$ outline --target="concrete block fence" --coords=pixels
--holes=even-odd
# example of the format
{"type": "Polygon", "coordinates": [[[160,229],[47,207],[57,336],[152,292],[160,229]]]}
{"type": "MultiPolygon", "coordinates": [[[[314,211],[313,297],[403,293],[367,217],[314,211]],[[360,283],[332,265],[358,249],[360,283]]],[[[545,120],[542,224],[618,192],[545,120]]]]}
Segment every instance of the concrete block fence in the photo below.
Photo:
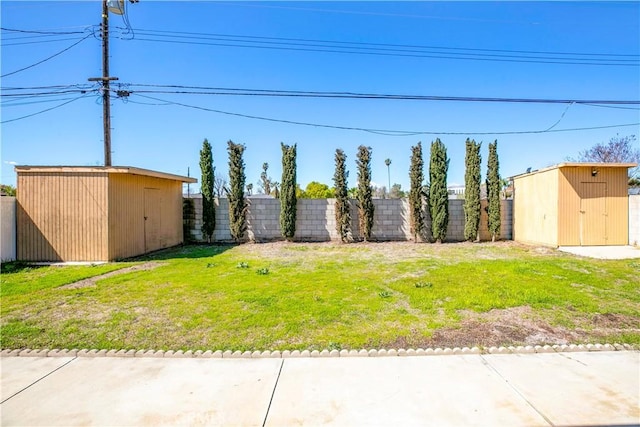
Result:
{"type": "MultiPolygon", "coordinates": [[[[335,212],[335,199],[298,199],[297,204],[297,215],[295,241],[325,241],[340,240],[336,231],[335,212]]],[[[409,203],[406,199],[374,199],[374,223],[372,233],[372,241],[406,241],[414,239],[410,232],[409,203]]],[[[279,222],[280,208],[280,200],[271,198],[249,198],[249,207],[247,215],[247,228],[246,239],[252,241],[273,241],[282,239],[279,222]]],[[[447,241],[464,241],[464,221],[463,200],[449,200],[449,223],[447,241]]],[[[229,228],[228,199],[216,199],[216,225],[213,237],[214,241],[227,242],[232,240],[229,228]]],[[[501,240],[512,240],[512,200],[501,200],[501,240]]],[[[190,218],[191,227],[190,236],[192,240],[203,241],[202,230],[202,198],[193,198],[196,218],[190,218]]],[[[485,208],[488,201],[482,200],[480,235],[481,240],[491,240],[487,229],[487,214],[485,208]]],[[[360,236],[356,201],[351,199],[352,234],[357,240],[360,236]]],[[[429,236],[431,223],[425,207],[427,234],[429,236]]]]}

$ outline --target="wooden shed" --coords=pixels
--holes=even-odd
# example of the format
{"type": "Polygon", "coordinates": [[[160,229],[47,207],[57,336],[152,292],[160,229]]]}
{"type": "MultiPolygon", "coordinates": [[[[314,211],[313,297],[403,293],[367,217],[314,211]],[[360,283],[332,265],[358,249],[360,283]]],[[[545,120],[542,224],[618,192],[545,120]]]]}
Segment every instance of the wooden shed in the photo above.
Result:
{"type": "Polygon", "coordinates": [[[637,165],[629,163],[563,163],[558,165],[513,177],[514,189],[513,232],[514,240],[526,243],[540,244],[554,247],[565,246],[628,245],[628,169],[637,165]]]}
{"type": "Polygon", "coordinates": [[[197,179],[131,167],[17,166],[17,259],[25,261],[109,261],[138,255],[183,243],[182,196],[182,182],[197,183],[197,179]]]}

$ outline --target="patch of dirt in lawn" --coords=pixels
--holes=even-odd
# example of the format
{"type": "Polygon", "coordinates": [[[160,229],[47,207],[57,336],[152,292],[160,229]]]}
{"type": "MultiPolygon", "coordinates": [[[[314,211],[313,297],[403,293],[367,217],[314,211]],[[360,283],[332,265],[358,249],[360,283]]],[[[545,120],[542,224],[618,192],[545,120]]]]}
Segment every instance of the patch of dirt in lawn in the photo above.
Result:
{"type": "Polygon", "coordinates": [[[543,320],[533,318],[531,307],[516,307],[508,309],[495,309],[485,313],[465,312],[458,328],[443,328],[435,331],[429,342],[429,347],[438,346],[456,347],[518,345],[566,344],[575,341],[580,338],[580,334],[562,327],[553,327],[543,320]]]}
{"type": "Polygon", "coordinates": [[[485,313],[478,313],[467,311],[462,313],[463,318],[457,326],[437,329],[429,339],[417,339],[413,337],[400,337],[393,342],[387,343],[386,348],[406,348],[467,347],[478,346],[482,347],[520,345],[558,345],[602,339],[606,341],[607,337],[623,332],[640,332],[640,318],[618,314],[598,314],[582,318],[578,316],[574,319],[579,326],[574,329],[570,329],[562,326],[553,326],[541,318],[528,306],[505,309],[495,309],[485,313]]]}
{"type": "Polygon", "coordinates": [[[607,313],[603,314],[597,314],[593,316],[592,321],[593,325],[598,329],[608,329],[612,328],[617,329],[633,329],[637,330],[640,329],[640,319],[630,316],[622,315],[620,314],[607,313]]]}
{"type": "MultiPolygon", "coordinates": [[[[292,259],[329,258],[335,257],[336,251],[340,251],[340,256],[365,261],[383,259],[388,262],[430,258],[452,262],[468,261],[470,257],[485,259],[514,259],[521,256],[520,251],[510,251],[510,249],[517,248],[529,252],[530,247],[511,241],[473,243],[469,242],[463,242],[436,244],[401,241],[375,242],[360,242],[348,244],[343,244],[336,242],[318,242],[310,243],[277,241],[242,245],[241,249],[245,254],[266,258],[292,259]]],[[[547,254],[555,254],[550,249],[547,254]]]]}
{"type": "Polygon", "coordinates": [[[68,284],[59,287],[56,289],[63,290],[76,289],[95,286],[97,281],[114,276],[131,272],[140,271],[151,270],[167,264],[168,263],[151,261],[145,263],[128,267],[113,271],[100,275],[92,277],[68,284]]]}

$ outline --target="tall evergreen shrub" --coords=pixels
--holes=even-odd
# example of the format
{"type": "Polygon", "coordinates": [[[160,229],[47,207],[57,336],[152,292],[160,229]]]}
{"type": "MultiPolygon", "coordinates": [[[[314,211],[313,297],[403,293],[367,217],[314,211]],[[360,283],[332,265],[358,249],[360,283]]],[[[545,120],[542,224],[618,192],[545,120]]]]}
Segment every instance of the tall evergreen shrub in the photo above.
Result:
{"type": "Polygon", "coordinates": [[[202,214],[203,218],[202,231],[204,237],[210,242],[215,228],[215,213],[214,190],[214,171],[211,144],[205,138],[200,154],[201,183],[202,205],[202,214]]]}
{"type": "Polygon", "coordinates": [[[248,208],[248,203],[244,196],[245,180],[245,165],[243,157],[245,146],[241,144],[236,144],[228,140],[229,168],[229,184],[230,188],[228,192],[229,212],[230,230],[232,238],[237,242],[242,240],[247,227],[246,222],[246,215],[248,208]]]}
{"type": "Polygon", "coordinates": [[[371,238],[373,224],[374,210],[371,182],[371,147],[361,146],[358,149],[356,164],[358,169],[358,193],[357,193],[359,213],[359,221],[360,231],[364,241],[369,241],[371,238]]]}
{"type": "Polygon", "coordinates": [[[497,151],[497,140],[495,140],[493,144],[489,143],[488,169],[486,182],[488,202],[488,228],[493,242],[500,236],[501,222],[501,208],[500,201],[501,179],[499,173],[499,161],[497,151]]]}
{"type": "Polygon", "coordinates": [[[410,181],[409,201],[410,209],[410,231],[414,237],[416,243],[424,228],[423,201],[424,163],[423,159],[421,141],[415,146],[411,146],[410,181]]]}
{"type": "Polygon", "coordinates": [[[281,204],[280,217],[280,224],[283,237],[287,240],[292,240],[295,234],[296,226],[296,218],[297,204],[296,189],[297,185],[296,180],[296,144],[289,146],[281,142],[282,156],[282,175],[280,195],[281,204]]]}
{"type": "Polygon", "coordinates": [[[335,208],[336,230],[342,242],[348,242],[351,231],[351,217],[348,193],[348,187],[347,180],[348,174],[346,170],[346,156],[342,149],[337,149],[335,155],[335,170],[333,179],[335,192],[335,208]]]}
{"type": "Polygon", "coordinates": [[[464,212],[465,217],[464,236],[467,241],[475,241],[479,240],[479,229],[481,210],[480,192],[481,180],[481,172],[480,167],[481,161],[481,157],[480,153],[481,143],[477,143],[473,140],[467,139],[466,144],[465,169],[465,189],[464,212]]]}
{"type": "Polygon", "coordinates": [[[430,180],[429,195],[429,203],[433,237],[440,243],[445,240],[447,232],[448,222],[449,217],[448,206],[447,176],[449,161],[447,157],[446,148],[439,138],[431,144],[430,166],[429,171],[430,180]]]}

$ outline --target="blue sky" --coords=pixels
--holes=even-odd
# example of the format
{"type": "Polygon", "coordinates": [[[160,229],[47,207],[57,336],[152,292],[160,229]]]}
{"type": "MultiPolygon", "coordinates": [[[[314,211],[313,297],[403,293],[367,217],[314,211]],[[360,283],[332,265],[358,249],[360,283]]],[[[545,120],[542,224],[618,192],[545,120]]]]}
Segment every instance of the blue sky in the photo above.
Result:
{"type": "MultiPolygon", "coordinates": [[[[267,90],[346,92],[457,97],[616,100],[640,100],[640,2],[207,2],[193,1],[175,2],[143,0],[128,7],[128,19],[134,33],[125,34],[123,17],[111,14],[110,74],[120,79],[112,88],[132,91],[127,99],[112,98],[112,164],[134,166],[168,172],[199,177],[199,151],[205,137],[213,144],[216,171],[227,174],[227,140],[245,144],[246,182],[257,183],[263,162],[268,162],[270,175],[279,182],[281,171],[280,142],[298,145],[298,182],[304,187],[313,180],[332,185],[335,148],[342,148],[347,155],[350,187],[356,185],[355,155],[360,144],[373,147],[373,182],[387,185],[386,157],[391,159],[391,182],[408,189],[410,147],[422,140],[427,165],[430,143],[438,136],[446,144],[450,159],[449,184],[464,182],[464,142],[467,137],[483,142],[483,178],[486,171],[487,144],[497,138],[502,177],[557,163],[615,135],[639,135],[640,104],[618,108],[562,103],[500,103],[443,101],[240,96],[139,92],[158,89],[140,84],[267,90]],[[392,136],[360,131],[297,125],[216,113],[204,109],[283,120],[344,127],[426,132],[418,135],[392,136]],[[636,125],[566,132],[502,134],[497,133],[600,127],[632,123],[636,125]],[[632,66],[586,65],[585,61],[624,64],[632,66]],[[471,53],[472,60],[441,58],[471,53]],[[377,55],[356,54],[373,47],[377,55]],[[552,64],[550,59],[580,64],[552,64]]],[[[43,89],[14,90],[18,88],[88,85],[87,78],[101,76],[101,43],[94,32],[100,22],[101,2],[1,2],[2,21],[2,76],[46,59],[86,37],[74,47],[41,64],[2,78],[2,183],[16,184],[12,165],[100,165],[103,161],[102,109],[98,92],[65,93],[27,98],[5,95],[61,90],[43,89]],[[73,102],[29,118],[17,119],[69,101],[73,102]],[[58,34],[25,33],[8,30],[45,31],[58,34]]],[[[186,89],[161,88],[170,92],[186,89]]]]}

